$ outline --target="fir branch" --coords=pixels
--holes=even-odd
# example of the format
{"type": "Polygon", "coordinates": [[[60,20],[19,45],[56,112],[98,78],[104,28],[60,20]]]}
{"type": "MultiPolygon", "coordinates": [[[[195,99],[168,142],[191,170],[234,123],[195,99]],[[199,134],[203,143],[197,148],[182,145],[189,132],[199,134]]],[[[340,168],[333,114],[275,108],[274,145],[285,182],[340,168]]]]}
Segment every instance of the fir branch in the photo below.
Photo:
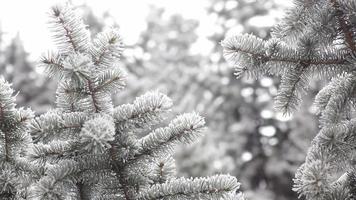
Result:
{"type": "Polygon", "coordinates": [[[42,177],[31,189],[31,191],[29,199],[52,199],[59,200],[64,199],[75,196],[74,192],[70,193],[64,193],[64,188],[72,187],[75,186],[76,179],[75,174],[79,172],[79,169],[76,162],[70,161],[64,161],[57,165],[49,168],[46,173],[46,176],[42,177]]]}
{"type": "Polygon", "coordinates": [[[353,134],[356,130],[356,120],[352,120],[344,122],[335,125],[331,125],[322,128],[313,141],[314,145],[320,149],[320,151],[326,151],[328,156],[323,159],[329,163],[338,164],[340,167],[342,164],[347,165],[349,161],[348,160],[352,155],[353,151],[356,146],[354,144],[356,140],[355,136],[353,134]]]}
{"type": "Polygon", "coordinates": [[[308,1],[293,1],[294,5],[292,8],[287,10],[283,20],[275,26],[273,28],[271,34],[274,38],[282,39],[290,43],[294,42],[299,39],[298,38],[298,34],[299,35],[304,32],[305,28],[305,20],[309,18],[311,13],[308,11],[312,10],[312,3],[308,1]]]}
{"type": "Polygon", "coordinates": [[[10,118],[15,109],[15,96],[13,96],[13,91],[11,88],[11,84],[5,81],[4,77],[1,76],[0,79],[0,121],[3,122],[1,126],[1,127],[5,125],[7,123],[3,123],[10,118]]]}
{"type": "Polygon", "coordinates": [[[317,95],[316,99],[316,103],[319,103],[319,109],[323,109],[321,113],[320,121],[323,127],[329,124],[334,124],[345,118],[345,110],[351,106],[350,101],[353,95],[356,88],[355,81],[355,74],[345,74],[344,76],[334,79],[333,80],[328,87],[326,87],[324,91],[323,89],[321,94],[317,95]]]}
{"type": "Polygon", "coordinates": [[[66,138],[68,139],[73,138],[74,135],[71,135],[71,131],[81,129],[85,121],[88,117],[87,113],[79,112],[67,113],[63,113],[59,110],[53,110],[46,113],[35,118],[29,126],[30,132],[35,142],[40,141],[46,143],[54,139],[66,138]]]}
{"type": "Polygon", "coordinates": [[[78,145],[76,142],[72,141],[55,141],[45,144],[40,143],[33,145],[33,146],[27,154],[29,161],[34,162],[40,165],[43,165],[47,163],[54,164],[66,159],[70,159],[70,156],[75,154],[74,153],[77,149],[78,145]]]}
{"type": "Polygon", "coordinates": [[[140,195],[139,200],[169,199],[195,199],[199,198],[215,200],[222,199],[228,199],[230,193],[235,193],[238,188],[239,188],[239,184],[235,178],[230,176],[224,175],[217,175],[209,178],[205,178],[187,179],[183,178],[175,179],[169,181],[163,184],[157,184],[152,186],[147,190],[140,195]]]}
{"type": "Polygon", "coordinates": [[[245,34],[247,35],[240,35],[227,38],[223,41],[221,43],[224,49],[224,57],[234,65],[237,69],[238,77],[244,72],[252,69],[253,70],[256,63],[262,64],[263,68],[259,69],[262,73],[278,71],[282,70],[273,70],[268,67],[270,65],[276,65],[281,66],[281,63],[284,63],[288,65],[298,65],[301,63],[307,63],[310,65],[314,65],[325,66],[332,65],[330,66],[339,65],[349,65],[351,64],[344,59],[345,55],[338,53],[337,55],[327,56],[325,51],[322,55],[320,52],[320,57],[305,58],[297,49],[289,47],[281,41],[275,41],[271,43],[262,40],[253,36],[245,34]],[[273,47],[275,49],[272,51],[265,51],[266,48],[268,50],[273,47]],[[272,52],[274,53],[267,53],[272,52]]]}
{"type": "Polygon", "coordinates": [[[175,176],[176,172],[175,162],[173,158],[170,156],[166,157],[162,157],[164,158],[157,160],[159,161],[154,161],[153,172],[154,176],[151,178],[152,182],[152,184],[162,184],[171,179],[175,176]]]}
{"type": "Polygon", "coordinates": [[[118,70],[120,69],[116,67],[116,68],[108,70],[105,71],[101,73],[96,77],[95,84],[96,86],[94,90],[95,92],[99,92],[111,93],[115,93],[119,91],[124,88],[125,84],[124,79],[124,75],[121,70],[118,70]]]}
{"type": "Polygon", "coordinates": [[[89,34],[87,30],[80,17],[74,12],[73,8],[68,5],[63,6],[53,6],[50,15],[52,18],[51,23],[54,34],[54,38],[59,49],[61,53],[67,55],[74,51],[75,52],[86,52],[90,44],[89,39],[89,34]]]}
{"type": "Polygon", "coordinates": [[[296,66],[289,71],[283,76],[280,87],[279,86],[279,91],[275,99],[275,107],[279,110],[280,110],[285,114],[289,114],[296,109],[299,104],[300,104],[301,98],[301,92],[303,92],[307,89],[308,85],[308,81],[310,77],[310,75],[308,75],[307,70],[308,64],[302,64],[298,66],[296,66]]]}
{"type": "Polygon", "coordinates": [[[139,140],[139,144],[140,148],[138,153],[136,155],[136,159],[142,156],[151,155],[155,155],[163,153],[170,153],[175,145],[178,143],[188,144],[194,141],[201,133],[204,128],[204,119],[195,113],[187,113],[179,116],[170,123],[168,127],[162,128],[157,129],[148,135],[139,140]]]}
{"type": "Polygon", "coordinates": [[[119,106],[115,108],[113,114],[117,128],[120,130],[131,129],[137,129],[146,128],[158,123],[162,121],[164,116],[171,108],[173,104],[171,99],[165,95],[161,93],[157,92],[149,92],[136,98],[133,104],[126,104],[119,106]]]}
{"type": "Polygon", "coordinates": [[[84,148],[85,152],[93,153],[95,154],[99,154],[104,152],[109,148],[111,147],[110,142],[114,140],[115,130],[115,126],[112,119],[108,117],[103,116],[99,116],[85,122],[79,136],[80,138],[80,145],[84,148]]]}
{"type": "Polygon", "coordinates": [[[336,0],[330,0],[333,6],[336,11],[336,14],[340,28],[343,33],[344,38],[347,45],[351,50],[354,54],[356,51],[356,46],[354,38],[354,34],[352,30],[351,23],[348,18],[345,14],[341,8],[340,10],[340,5],[338,1],[336,0]]]}
{"type": "Polygon", "coordinates": [[[308,199],[320,200],[327,199],[326,195],[330,190],[329,181],[329,177],[327,169],[328,168],[327,164],[319,160],[318,160],[302,165],[302,167],[298,169],[298,171],[296,174],[296,179],[294,179],[295,184],[293,190],[299,193],[301,195],[298,197],[304,196],[308,199]]]}
{"type": "Polygon", "coordinates": [[[90,53],[94,59],[94,64],[100,69],[104,69],[111,68],[113,64],[114,63],[120,59],[121,54],[123,50],[123,44],[122,39],[117,29],[111,28],[112,29],[107,29],[97,35],[93,42],[93,44],[90,49],[90,53]]]}
{"type": "Polygon", "coordinates": [[[61,78],[63,77],[65,69],[61,55],[57,53],[47,53],[47,55],[43,55],[40,59],[39,63],[39,67],[44,67],[45,69],[45,73],[50,77],[57,75],[61,78]]]}

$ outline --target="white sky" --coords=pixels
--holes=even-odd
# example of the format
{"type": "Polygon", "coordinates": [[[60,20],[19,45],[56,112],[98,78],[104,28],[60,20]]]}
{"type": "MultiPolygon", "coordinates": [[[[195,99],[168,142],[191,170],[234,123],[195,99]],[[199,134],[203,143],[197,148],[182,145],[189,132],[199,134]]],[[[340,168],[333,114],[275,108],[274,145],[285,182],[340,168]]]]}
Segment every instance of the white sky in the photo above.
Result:
{"type": "MultiPolygon", "coordinates": [[[[140,33],[145,27],[145,18],[148,14],[150,4],[156,5],[160,7],[164,7],[168,13],[177,13],[181,14],[186,18],[200,19],[200,28],[197,30],[199,35],[211,32],[214,27],[206,14],[207,0],[71,0],[76,6],[85,3],[91,7],[97,15],[101,16],[101,13],[108,10],[120,26],[125,44],[134,44],[140,33]]],[[[18,33],[23,41],[26,49],[30,54],[30,59],[35,59],[39,57],[41,53],[54,48],[47,27],[47,22],[48,18],[47,13],[52,5],[67,1],[61,0],[0,0],[0,23],[3,31],[5,31],[4,40],[7,41],[18,33]]],[[[279,0],[283,3],[291,0],[279,0]]]]}
{"type": "MultiPolygon", "coordinates": [[[[18,33],[23,41],[26,49],[30,54],[31,58],[39,57],[41,53],[54,48],[47,27],[48,14],[49,8],[57,3],[67,1],[53,0],[0,0],[0,20],[1,28],[5,31],[4,40],[7,41],[18,33]]],[[[189,18],[199,18],[204,15],[206,0],[72,0],[73,4],[79,5],[85,2],[100,16],[104,12],[108,10],[120,26],[123,37],[126,44],[131,44],[135,43],[140,33],[145,27],[145,18],[148,14],[148,9],[150,4],[162,6],[166,8],[168,12],[175,12],[180,13],[189,18]]]]}

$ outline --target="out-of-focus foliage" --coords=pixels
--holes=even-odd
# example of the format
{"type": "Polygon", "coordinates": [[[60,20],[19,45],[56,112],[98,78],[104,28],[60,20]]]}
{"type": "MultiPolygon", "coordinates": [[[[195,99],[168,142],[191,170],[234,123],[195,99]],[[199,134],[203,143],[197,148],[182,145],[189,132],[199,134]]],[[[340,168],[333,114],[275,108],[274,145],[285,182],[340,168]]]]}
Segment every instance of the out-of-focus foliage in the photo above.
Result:
{"type": "Polygon", "coordinates": [[[50,84],[49,80],[40,75],[35,69],[33,61],[29,61],[27,52],[25,50],[19,35],[12,39],[9,45],[3,46],[1,44],[0,51],[0,73],[5,79],[13,84],[13,88],[20,94],[17,97],[17,102],[19,106],[30,106],[39,113],[43,112],[50,107],[50,103],[54,98],[54,91],[49,92],[49,88],[54,87],[50,84]]]}

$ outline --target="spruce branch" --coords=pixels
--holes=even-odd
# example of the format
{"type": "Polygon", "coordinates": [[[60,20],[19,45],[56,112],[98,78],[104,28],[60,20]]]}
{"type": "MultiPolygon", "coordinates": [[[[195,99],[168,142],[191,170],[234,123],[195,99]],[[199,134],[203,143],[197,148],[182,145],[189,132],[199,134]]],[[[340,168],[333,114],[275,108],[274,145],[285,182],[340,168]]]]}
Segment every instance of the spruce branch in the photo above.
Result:
{"type": "Polygon", "coordinates": [[[348,15],[347,17],[341,8],[340,10],[340,5],[338,1],[336,0],[330,0],[333,6],[336,11],[337,21],[338,19],[338,25],[339,25],[344,37],[346,43],[348,47],[354,54],[356,51],[356,45],[353,31],[352,30],[351,23],[349,20],[348,15]]]}
{"type": "Polygon", "coordinates": [[[86,113],[81,112],[63,113],[59,110],[52,110],[48,112],[37,117],[33,120],[29,126],[29,130],[35,142],[40,142],[46,143],[55,139],[61,139],[65,138],[72,139],[76,136],[71,135],[71,131],[76,130],[80,130],[88,116],[86,113]]]}
{"type": "Polygon", "coordinates": [[[52,7],[50,14],[51,18],[52,18],[50,22],[53,33],[54,33],[53,38],[62,54],[67,55],[74,51],[75,52],[86,52],[90,44],[89,38],[89,33],[82,21],[82,20],[73,9],[68,4],[63,6],[56,6],[52,7]]]}
{"type": "Polygon", "coordinates": [[[316,57],[307,58],[295,48],[288,46],[284,41],[274,40],[264,41],[252,35],[244,34],[246,35],[238,35],[227,38],[220,43],[224,49],[224,56],[236,69],[236,75],[239,77],[244,73],[257,79],[260,75],[268,73],[280,75],[289,68],[302,63],[308,63],[309,65],[318,66],[325,68],[333,67],[336,65],[343,66],[347,69],[350,64],[345,58],[348,52],[336,51],[334,50],[315,52],[316,57]],[[283,66],[279,65],[283,63],[283,66]]]}
{"type": "Polygon", "coordinates": [[[184,179],[186,178],[173,179],[163,184],[157,184],[152,186],[146,191],[140,195],[139,200],[169,199],[209,199],[213,200],[224,199],[228,199],[230,195],[234,195],[235,191],[239,188],[239,184],[237,182],[235,178],[229,176],[221,175],[217,175],[212,177],[208,178],[184,179]]]}
{"type": "Polygon", "coordinates": [[[138,129],[147,128],[160,122],[164,120],[164,114],[170,111],[173,104],[171,99],[165,95],[161,93],[157,92],[149,92],[137,98],[132,104],[126,104],[119,106],[115,108],[113,114],[117,128],[121,130],[130,129],[138,129]]]}
{"type": "Polygon", "coordinates": [[[55,164],[63,160],[70,159],[71,157],[77,149],[78,144],[72,141],[55,141],[45,144],[41,143],[34,145],[27,154],[27,156],[28,160],[37,164],[41,166],[45,165],[47,163],[55,164]]]}
{"type": "Polygon", "coordinates": [[[150,179],[152,179],[152,184],[162,184],[171,179],[175,176],[176,172],[175,162],[173,158],[169,156],[170,157],[164,157],[155,162],[153,170],[154,172],[154,176],[150,179]]]}
{"type": "Polygon", "coordinates": [[[115,130],[115,126],[113,121],[110,117],[100,116],[93,119],[86,121],[81,131],[79,136],[80,138],[80,142],[86,152],[90,152],[95,154],[99,154],[104,152],[107,149],[111,147],[110,142],[114,140],[115,130]]]}
{"type": "Polygon", "coordinates": [[[200,136],[205,124],[204,119],[195,113],[187,113],[179,116],[170,123],[168,127],[156,129],[156,130],[139,140],[139,144],[140,148],[138,154],[135,156],[138,157],[148,155],[152,156],[153,155],[164,153],[170,153],[173,149],[174,146],[178,143],[188,144],[192,142],[199,136],[200,136]]]}
{"type": "Polygon", "coordinates": [[[341,76],[332,80],[326,87],[322,89],[316,97],[315,103],[317,107],[321,114],[320,121],[323,127],[329,124],[335,124],[348,117],[347,112],[352,106],[352,99],[354,95],[355,89],[355,74],[346,74],[343,76],[341,76]]]}
{"type": "Polygon", "coordinates": [[[10,118],[15,109],[15,98],[13,95],[14,91],[11,89],[11,85],[7,82],[5,81],[3,77],[0,77],[0,121],[2,122],[2,126],[4,126],[6,125],[5,121],[9,118],[10,118]]]}
{"type": "Polygon", "coordinates": [[[94,91],[97,92],[104,92],[109,94],[118,92],[119,91],[124,88],[125,84],[124,79],[124,75],[122,71],[117,68],[113,68],[115,69],[107,70],[101,73],[96,77],[95,86],[96,84],[94,91]]]}
{"type": "Polygon", "coordinates": [[[65,68],[62,62],[63,59],[62,58],[60,54],[53,52],[49,52],[45,55],[44,55],[40,58],[39,65],[40,67],[44,67],[45,69],[46,75],[47,73],[49,77],[52,77],[58,75],[60,79],[61,78],[62,78],[64,74],[65,68]]]}
{"type": "Polygon", "coordinates": [[[94,59],[94,63],[98,68],[99,69],[103,69],[110,68],[112,64],[119,60],[122,53],[124,47],[121,36],[120,35],[118,30],[114,28],[110,28],[112,29],[107,29],[97,35],[93,42],[93,43],[90,49],[90,53],[94,59]]]}

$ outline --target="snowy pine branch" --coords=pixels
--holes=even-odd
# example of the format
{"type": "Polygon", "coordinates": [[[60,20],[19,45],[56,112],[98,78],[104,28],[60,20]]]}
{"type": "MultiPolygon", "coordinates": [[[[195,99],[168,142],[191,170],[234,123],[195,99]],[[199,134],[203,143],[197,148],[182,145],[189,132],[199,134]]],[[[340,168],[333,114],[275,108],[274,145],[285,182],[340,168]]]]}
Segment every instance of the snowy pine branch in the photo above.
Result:
{"type": "Polygon", "coordinates": [[[67,5],[61,6],[63,5],[53,6],[50,13],[51,19],[50,23],[53,34],[53,38],[57,45],[59,50],[62,54],[67,55],[73,52],[86,52],[90,44],[90,38],[89,33],[81,18],[78,15],[71,6],[67,5]]]}
{"type": "Polygon", "coordinates": [[[223,175],[217,175],[212,177],[208,178],[184,179],[186,178],[173,179],[163,184],[157,184],[152,186],[145,192],[140,195],[139,200],[168,199],[176,200],[181,199],[187,200],[192,199],[206,199],[217,200],[222,198],[227,199],[234,195],[236,190],[239,189],[239,184],[237,184],[236,179],[232,177],[223,175]]]}
{"type": "Polygon", "coordinates": [[[139,129],[144,128],[148,128],[151,126],[163,121],[164,119],[164,114],[170,111],[173,104],[171,99],[165,95],[161,93],[155,92],[148,92],[141,96],[136,98],[132,104],[127,104],[121,105],[115,108],[113,114],[115,121],[117,127],[122,130],[127,129],[132,129],[137,128],[139,129]]]}
{"type": "Polygon", "coordinates": [[[167,128],[162,128],[158,129],[139,140],[139,144],[140,148],[137,157],[141,155],[153,155],[163,153],[167,153],[171,151],[174,146],[178,143],[188,144],[195,140],[201,133],[204,128],[204,123],[205,125],[204,119],[195,113],[184,114],[179,116],[170,123],[167,128]]]}
{"type": "Polygon", "coordinates": [[[104,30],[104,32],[98,34],[96,38],[94,39],[93,44],[90,49],[90,53],[94,59],[95,64],[99,69],[103,69],[108,68],[117,60],[119,60],[124,47],[121,36],[120,37],[119,32],[116,28],[112,28],[110,29],[104,30]]]}

